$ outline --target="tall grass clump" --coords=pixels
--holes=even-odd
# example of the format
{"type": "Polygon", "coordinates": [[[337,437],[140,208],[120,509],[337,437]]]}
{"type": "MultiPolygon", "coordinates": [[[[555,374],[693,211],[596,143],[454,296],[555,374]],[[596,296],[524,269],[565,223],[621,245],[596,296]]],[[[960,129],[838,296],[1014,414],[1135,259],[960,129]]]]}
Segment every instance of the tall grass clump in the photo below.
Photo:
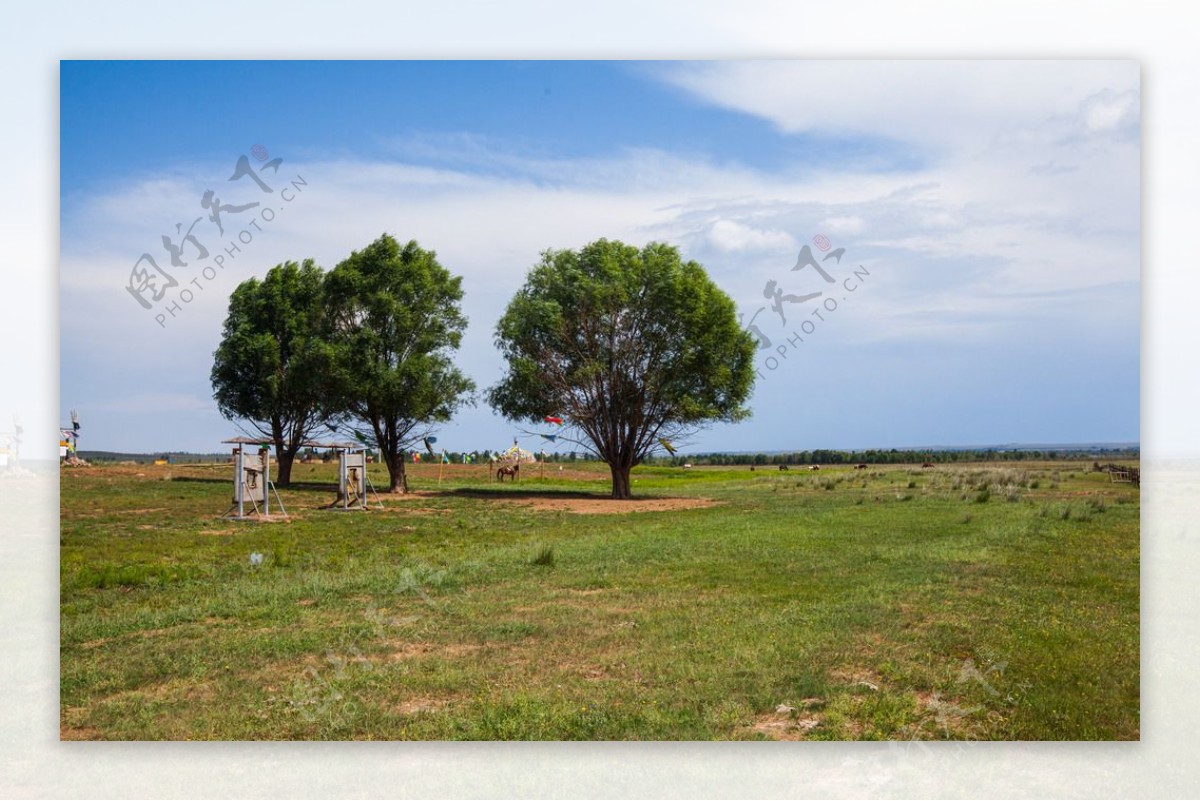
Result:
{"type": "Polygon", "coordinates": [[[553,567],[556,561],[553,546],[546,545],[542,545],[529,561],[529,565],[543,567],[553,567]]]}

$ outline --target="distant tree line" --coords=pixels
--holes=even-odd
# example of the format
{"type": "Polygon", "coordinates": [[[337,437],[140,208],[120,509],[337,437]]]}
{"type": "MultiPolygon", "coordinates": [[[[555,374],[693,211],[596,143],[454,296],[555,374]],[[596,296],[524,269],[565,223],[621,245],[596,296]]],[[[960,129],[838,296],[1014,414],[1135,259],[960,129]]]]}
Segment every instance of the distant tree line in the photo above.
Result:
{"type": "MultiPolygon", "coordinates": [[[[1137,459],[1140,455],[1139,448],[1103,448],[1095,449],[1019,450],[980,449],[927,451],[894,449],[888,450],[845,451],[823,449],[785,453],[715,453],[654,457],[644,460],[647,465],[680,467],[684,464],[718,466],[781,465],[833,465],[866,463],[876,465],[936,463],[943,464],[989,461],[1094,461],[1094,469],[1101,469],[1100,459],[1137,459]]],[[[164,459],[174,464],[207,463],[230,460],[229,453],[130,453],[80,450],[79,455],[90,462],[115,462],[122,461],[151,462],[164,459]]],[[[550,452],[538,453],[538,458],[553,464],[568,464],[597,460],[592,454],[576,451],[550,452]]],[[[500,452],[485,449],[474,451],[445,451],[446,457],[451,464],[462,464],[464,456],[471,456],[471,463],[485,464],[491,459],[499,457],[500,452]]],[[[326,456],[336,459],[332,452],[302,447],[299,456],[306,461],[320,461],[326,456]]],[[[421,453],[422,461],[431,459],[425,451],[414,451],[421,453]]]]}
{"type": "Polygon", "coordinates": [[[775,465],[818,465],[865,464],[879,465],[935,463],[942,464],[988,461],[1041,461],[1137,458],[1140,451],[1136,448],[1102,448],[1098,449],[1053,449],[1049,450],[993,449],[915,450],[895,449],[871,449],[859,451],[820,449],[781,453],[709,453],[656,459],[654,463],[675,466],[684,464],[722,466],[775,465]]]}

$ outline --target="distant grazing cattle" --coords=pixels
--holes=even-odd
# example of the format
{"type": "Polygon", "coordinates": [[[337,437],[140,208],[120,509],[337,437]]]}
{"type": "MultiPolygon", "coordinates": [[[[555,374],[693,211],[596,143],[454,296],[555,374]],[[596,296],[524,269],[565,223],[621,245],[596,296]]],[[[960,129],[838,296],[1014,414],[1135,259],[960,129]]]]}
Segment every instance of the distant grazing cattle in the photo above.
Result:
{"type": "Polygon", "coordinates": [[[860,463],[860,464],[855,465],[854,469],[857,470],[868,469],[868,465],[864,463],[860,463]]]}
{"type": "Polygon", "coordinates": [[[751,465],[750,467],[750,471],[755,471],[756,469],[754,465],[751,465]]]}
{"type": "Polygon", "coordinates": [[[811,465],[809,468],[810,471],[817,471],[821,469],[819,465],[811,465]]]}
{"type": "Polygon", "coordinates": [[[684,469],[690,469],[692,468],[692,464],[688,463],[686,463],[682,465],[683,470],[684,469]]]}
{"type": "Polygon", "coordinates": [[[519,480],[519,464],[501,466],[497,471],[496,475],[498,480],[502,482],[505,476],[511,477],[513,481],[519,480]]]}
{"type": "Polygon", "coordinates": [[[932,468],[936,466],[932,463],[930,462],[926,462],[922,464],[922,468],[932,468]]]}
{"type": "Polygon", "coordinates": [[[785,464],[780,464],[777,468],[781,471],[785,471],[790,470],[790,469],[789,465],[785,464]]]}

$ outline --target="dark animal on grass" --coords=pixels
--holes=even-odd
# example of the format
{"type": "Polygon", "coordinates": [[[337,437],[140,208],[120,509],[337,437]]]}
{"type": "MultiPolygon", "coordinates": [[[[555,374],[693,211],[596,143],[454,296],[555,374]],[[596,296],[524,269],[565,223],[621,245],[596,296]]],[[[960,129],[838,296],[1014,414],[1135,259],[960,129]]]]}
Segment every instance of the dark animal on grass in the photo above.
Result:
{"type": "Polygon", "coordinates": [[[519,480],[519,464],[515,464],[516,465],[503,466],[498,469],[496,475],[498,480],[502,482],[505,476],[511,477],[513,481],[519,480]]]}
{"type": "Polygon", "coordinates": [[[819,465],[811,465],[809,468],[810,471],[818,471],[821,469],[819,465]]]}
{"type": "Polygon", "coordinates": [[[926,462],[922,464],[922,469],[929,468],[933,468],[936,466],[932,463],[930,462],[926,462]]]}
{"type": "Polygon", "coordinates": [[[790,467],[786,464],[780,464],[778,468],[781,471],[785,471],[790,470],[790,467]]]}
{"type": "Polygon", "coordinates": [[[868,465],[864,463],[860,463],[860,464],[855,465],[854,469],[857,470],[868,469],[868,465]]]}

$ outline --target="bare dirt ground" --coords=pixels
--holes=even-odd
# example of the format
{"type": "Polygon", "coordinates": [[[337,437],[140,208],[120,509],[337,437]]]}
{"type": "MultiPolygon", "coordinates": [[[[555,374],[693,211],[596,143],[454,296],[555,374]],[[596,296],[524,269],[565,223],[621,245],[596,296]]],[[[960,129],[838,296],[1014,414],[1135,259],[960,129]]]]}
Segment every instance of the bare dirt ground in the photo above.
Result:
{"type": "Polygon", "coordinates": [[[625,514],[639,512],[671,511],[710,507],[717,503],[709,498],[645,498],[620,501],[603,498],[554,498],[544,497],[528,499],[527,505],[538,511],[565,511],[578,514],[625,514]]]}

